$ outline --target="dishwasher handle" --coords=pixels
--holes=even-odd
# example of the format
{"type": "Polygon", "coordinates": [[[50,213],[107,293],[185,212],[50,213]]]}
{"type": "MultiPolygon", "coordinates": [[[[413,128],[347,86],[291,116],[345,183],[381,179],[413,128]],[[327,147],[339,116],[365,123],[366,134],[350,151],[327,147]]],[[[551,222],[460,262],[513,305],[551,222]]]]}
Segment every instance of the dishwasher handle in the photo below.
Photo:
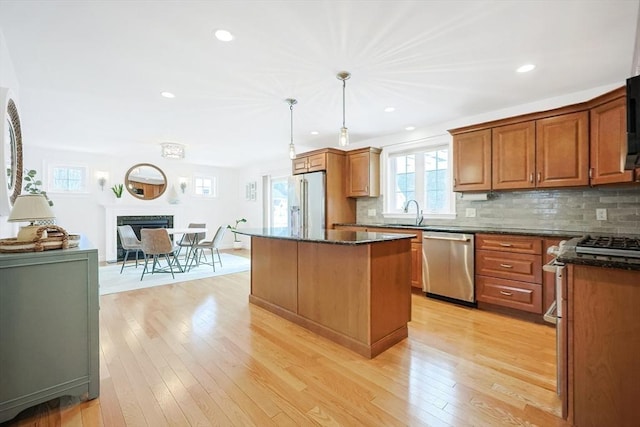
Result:
{"type": "Polygon", "coordinates": [[[553,301],[553,302],[549,308],[545,313],[542,318],[549,323],[556,324],[557,324],[557,320],[558,316],[553,314],[555,313],[553,312],[557,312],[557,301],[553,301]]]}
{"type": "Polygon", "coordinates": [[[471,238],[461,238],[451,237],[431,236],[423,236],[423,240],[442,240],[446,241],[463,242],[469,242],[471,238]]]}

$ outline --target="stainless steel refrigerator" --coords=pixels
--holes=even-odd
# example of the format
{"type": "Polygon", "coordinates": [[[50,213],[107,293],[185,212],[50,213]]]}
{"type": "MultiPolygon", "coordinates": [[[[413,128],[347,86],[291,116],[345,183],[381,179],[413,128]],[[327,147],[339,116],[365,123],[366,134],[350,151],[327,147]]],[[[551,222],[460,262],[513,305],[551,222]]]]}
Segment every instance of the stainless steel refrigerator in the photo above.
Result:
{"type": "Polygon", "coordinates": [[[315,172],[292,176],[289,181],[289,205],[289,226],[294,232],[301,233],[306,233],[310,231],[316,231],[325,229],[326,180],[325,171],[315,172]]]}

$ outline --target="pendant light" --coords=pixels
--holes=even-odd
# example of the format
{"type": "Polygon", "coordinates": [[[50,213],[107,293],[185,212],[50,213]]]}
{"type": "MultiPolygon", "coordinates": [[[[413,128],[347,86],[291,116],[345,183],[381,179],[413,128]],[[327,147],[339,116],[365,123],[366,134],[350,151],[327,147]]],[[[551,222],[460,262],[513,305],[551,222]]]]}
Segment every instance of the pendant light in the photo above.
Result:
{"type": "Polygon", "coordinates": [[[290,133],[289,156],[291,160],[295,159],[296,155],[295,148],[293,140],[293,105],[297,104],[297,100],[295,99],[290,98],[285,100],[289,105],[290,111],[290,133]]]}
{"type": "Polygon", "coordinates": [[[344,147],[349,145],[349,139],[348,130],[345,124],[345,100],[346,80],[350,78],[350,73],[345,71],[341,71],[343,72],[338,73],[336,77],[343,82],[343,115],[342,128],[340,129],[339,140],[339,146],[344,147]]]}

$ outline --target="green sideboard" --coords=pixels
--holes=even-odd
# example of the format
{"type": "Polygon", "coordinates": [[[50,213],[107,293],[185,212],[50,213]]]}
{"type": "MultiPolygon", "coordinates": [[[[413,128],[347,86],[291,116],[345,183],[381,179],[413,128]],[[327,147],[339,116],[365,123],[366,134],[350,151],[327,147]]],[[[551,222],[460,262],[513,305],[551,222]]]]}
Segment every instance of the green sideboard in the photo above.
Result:
{"type": "Polygon", "coordinates": [[[99,394],[99,343],[98,251],[83,240],[78,248],[48,251],[36,253],[0,254],[0,423],[11,419],[24,409],[63,395],[78,396],[82,399],[96,399],[99,394]]]}

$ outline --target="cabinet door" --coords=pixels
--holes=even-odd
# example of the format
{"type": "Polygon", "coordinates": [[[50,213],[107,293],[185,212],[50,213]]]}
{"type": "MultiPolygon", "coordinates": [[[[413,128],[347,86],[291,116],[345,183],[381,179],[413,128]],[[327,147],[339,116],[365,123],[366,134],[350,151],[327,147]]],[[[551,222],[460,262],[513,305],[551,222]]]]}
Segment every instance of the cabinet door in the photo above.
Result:
{"type": "Polygon", "coordinates": [[[347,154],[347,197],[377,197],[380,195],[379,186],[379,153],[373,153],[369,149],[365,150],[347,154]]]}
{"type": "Polygon", "coordinates": [[[594,108],[590,110],[590,180],[592,185],[626,182],[632,182],[632,171],[625,171],[624,167],[627,151],[626,104],[626,98],[622,97],[594,108]]]}
{"type": "Polygon", "coordinates": [[[491,189],[491,129],[483,130],[454,135],[453,140],[454,170],[454,191],[487,191],[491,189]]]}
{"type": "Polygon", "coordinates": [[[321,153],[319,154],[312,155],[308,157],[308,172],[322,171],[326,169],[326,153],[321,153]]]}
{"type": "Polygon", "coordinates": [[[584,111],[542,119],[536,122],[536,169],[537,187],[542,188],[576,186],[588,186],[588,112],[584,111]]]}
{"type": "Polygon", "coordinates": [[[302,173],[306,173],[308,170],[307,163],[308,159],[305,155],[305,157],[297,158],[292,160],[292,174],[294,175],[302,173]]]}
{"type": "Polygon", "coordinates": [[[534,177],[535,163],[535,121],[530,121],[511,125],[492,128],[492,189],[526,189],[535,187],[534,177]]]}

